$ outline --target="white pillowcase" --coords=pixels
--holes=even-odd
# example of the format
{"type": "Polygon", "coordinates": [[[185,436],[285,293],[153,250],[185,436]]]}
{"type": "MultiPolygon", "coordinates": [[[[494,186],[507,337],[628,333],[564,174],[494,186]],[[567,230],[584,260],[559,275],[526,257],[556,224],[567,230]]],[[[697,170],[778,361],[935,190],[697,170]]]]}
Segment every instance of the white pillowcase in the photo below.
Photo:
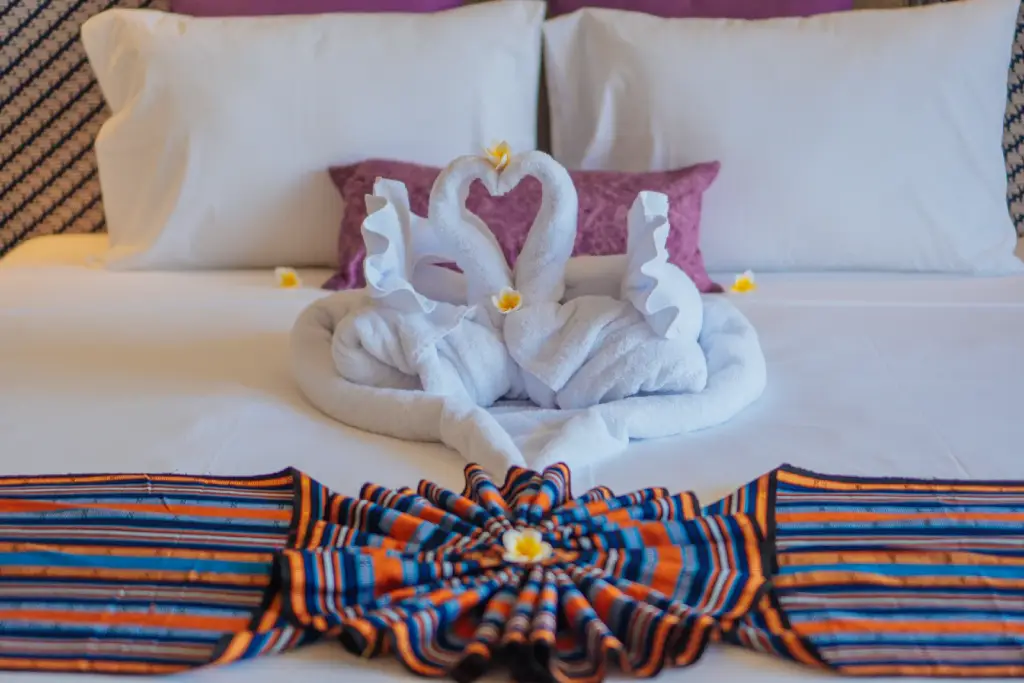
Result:
{"type": "Polygon", "coordinates": [[[721,161],[721,172],[703,199],[701,247],[708,271],[777,270],[880,270],[999,274],[1024,271],[1024,264],[1013,255],[1016,237],[1006,200],[1007,182],[1002,143],[1008,71],[1019,0],[965,0],[946,4],[895,10],[862,10],[811,17],[762,20],[666,19],[625,11],[589,9],[549,21],[544,28],[554,156],[571,168],[634,171],[668,169],[711,160],[721,161]]]}
{"type": "Polygon", "coordinates": [[[124,269],[173,269],[336,265],[342,204],[327,167],[382,156],[438,166],[503,139],[519,150],[535,147],[543,1],[509,0],[430,14],[343,14],[238,18],[196,18],[145,10],[109,10],[86,21],[81,32],[86,52],[113,113],[98,135],[96,150],[110,241],[109,266],[124,269]]]}

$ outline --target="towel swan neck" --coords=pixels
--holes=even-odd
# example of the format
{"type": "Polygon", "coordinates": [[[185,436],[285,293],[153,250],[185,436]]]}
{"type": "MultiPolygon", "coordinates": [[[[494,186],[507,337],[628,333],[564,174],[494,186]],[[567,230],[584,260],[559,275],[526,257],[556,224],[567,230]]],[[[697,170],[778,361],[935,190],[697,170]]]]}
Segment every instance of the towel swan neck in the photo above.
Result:
{"type": "Polygon", "coordinates": [[[497,184],[497,172],[485,158],[468,155],[458,158],[441,171],[432,186],[428,206],[428,220],[451,257],[465,274],[468,305],[487,304],[492,296],[511,285],[511,271],[496,239],[484,222],[464,206],[473,181],[480,179],[491,193],[495,193],[497,184]]]}
{"type": "Polygon", "coordinates": [[[515,288],[522,294],[524,305],[542,302],[559,302],[564,295],[566,267],[573,251],[577,232],[578,196],[572,179],[567,170],[546,153],[537,150],[513,156],[508,166],[498,176],[498,194],[507,194],[529,175],[540,181],[542,189],[541,204],[516,262],[514,273],[515,288]]]}

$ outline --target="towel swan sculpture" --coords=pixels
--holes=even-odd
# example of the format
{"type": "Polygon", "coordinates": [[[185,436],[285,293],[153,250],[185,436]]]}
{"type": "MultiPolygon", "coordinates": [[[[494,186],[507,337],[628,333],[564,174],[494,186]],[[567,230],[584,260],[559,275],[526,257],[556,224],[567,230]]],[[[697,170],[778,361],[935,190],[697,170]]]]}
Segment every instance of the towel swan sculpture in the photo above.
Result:
{"type": "MultiPolygon", "coordinates": [[[[707,381],[707,365],[698,342],[703,310],[699,292],[691,280],[667,259],[668,201],[661,193],[640,193],[628,216],[627,266],[621,285],[622,299],[591,294],[563,302],[565,274],[576,238],[578,199],[569,173],[549,155],[536,151],[513,156],[506,151],[498,157],[462,156],[441,172],[432,187],[427,219],[412,214],[404,184],[380,179],[368,199],[368,217],[362,228],[367,246],[367,286],[378,305],[339,326],[336,361],[344,377],[365,380],[367,366],[383,363],[388,369],[371,369],[374,376],[393,376],[396,389],[419,381],[425,390],[454,391],[452,376],[430,382],[438,373],[394,353],[375,353],[366,341],[380,338],[373,326],[388,321],[409,344],[415,334],[418,359],[465,323],[466,337],[487,350],[492,363],[497,363],[502,343],[518,371],[502,357],[503,379],[486,387],[469,372],[465,389],[477,405],[489,406],[501,398],[527,397],[539,407],[566,409],[586,407],[639,394],[701,392],[707,381]],[[464,206],[471,184],[480,179],[491,194],[506,195],[529,175],[539,179],[542,189],[541,204],[514,269],[510,269],[492,232],[464,206]],[[450,258],[464,271],[467,306],[460,307],[426,298],[413,284],[420,264],[427,264],[440,276],[437,264],[450,258]],[[514,291],[516,305],[503,311],[499,298],[514,291]]],[[[448,357],[446,364],[466,373],[470,366],[448,357]]]]}
{"type": "Polygon", "coordinates": [[[754,328],[726,299],[702,298],[690,278],[669,262],[664,242],[669,231],[666,196],[642,191],[628,212],[627,271],[617,281],[620,297],[588,295],[566,297],[566,273],[576,235],[577,196],[569,174],[549,156],[539,152],[511,155],[462,156],[443,170],[432,187],[426,218],[412,213],[404,184],[379,178],[367,200],[368,215],[364,223],[366,289],[334,293],[310,304],[297,319],[291,334],[292,369],[300,389],[311,403],[344,424],[402,439],[441,442],[499,474],[511,465],[541,467],[558,461],[581,464],[620,452],[631,439],[656,438],[701,429],[726,421],[759,397],[767,380],[764,359],[754,328]],[[464,206],[470,185],[479,179],[493,195],[506,194],[530,174],[542,183],[542,204],[514,268],[509,267],[492,232],[464,206]],[[458,263],[461,273],[440,265],[458,263]]]}
{"type": "MultiPolygon", "coordinates": [[[[542,191],[541,204],[513,270],[517,306],[503,312],[502,332],[509,353],[522,372],[526,394],[539,407],[564,409],[583,408],[640,394],[701,392],[707,382],[707,364],[698,342],[704,312],[700,294],[692,280],[669,261],[665,245],[669,227],[667,197],[659,193],[640,193],[628,215],[627,267],[620,286],[622,299],[592,294],[564,301],[565,275],[577,234],[578,199],[570,174],[550,156],[537,150],[514,156],[503,150],[489,159],[498,179],[489,178],[489,191],[503,196],[530,175],[540,180],[542,191]]],[[[451,252],[457,264],[466,272],[468,289],[477,293],[475,301],[497,300],[510,283],[502,254],[475,230],[471,240],[461,239],[454,221],[433,222],[439,241],[464,246],[451,252]]],[[[444,171],[437,181],[447,183],[444,171]]]]}

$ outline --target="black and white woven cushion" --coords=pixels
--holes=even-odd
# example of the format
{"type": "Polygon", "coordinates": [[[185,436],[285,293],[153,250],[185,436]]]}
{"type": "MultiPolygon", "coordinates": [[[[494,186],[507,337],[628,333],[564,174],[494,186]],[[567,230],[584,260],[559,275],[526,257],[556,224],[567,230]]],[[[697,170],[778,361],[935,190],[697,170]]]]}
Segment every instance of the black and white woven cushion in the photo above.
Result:
{"type": "Polygon", "coordinates": [[[1006,155],[1009,189],[1010,210],[1016,223],[1018,235],[1024,236],[1024,3],[1022,3],[1017,22],[1017,29],[1011,64],[1008,88],[1008,104],[1005,121],[1004,148],[1006,155]]]}
{"type": "Polygon", "coordinates": [[[81,24],[92,15],[112,7],[167,9],[167,0],[0,0],[0,257],[27,237],[45,234],[95,232],[105,229],[93,143],[100,126],[109,114],[82,47],[79,34],[81,24]]]}

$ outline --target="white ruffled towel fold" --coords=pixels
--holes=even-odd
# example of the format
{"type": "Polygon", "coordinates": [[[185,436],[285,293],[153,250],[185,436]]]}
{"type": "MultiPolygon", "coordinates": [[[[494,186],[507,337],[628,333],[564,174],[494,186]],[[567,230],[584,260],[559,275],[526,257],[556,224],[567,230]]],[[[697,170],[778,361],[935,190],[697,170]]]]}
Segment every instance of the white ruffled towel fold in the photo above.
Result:
{"type": "MultiPolygon", "coordinates": [[[[412,276],[418,263],[442,258],[440,246],[428,240],[432,234],[411,211],[405,185],[383,180],[375,184],[375,195],[367,197],[368,216],[362,228],[367,248],[365,268],[369,298],[338,322],[333,335],[332,353],[338,374],[351,382],[380,388],[418,390],[437,395],[466,396],[473,404],[487,407],[509,392],[515,372],[501,338],[478,308],[430,299],[415,289],[412,276]]],[[[426,275],[441,279],[443,269],[429,269],[426,275]]]]}
{"type": "Polygon", "coordinates": [[[498,473],[515,464],[539,468],[560,460],[580,467],[624,449],[630,439],[667,436],[720,424],[758,398],[765,385],[764,359],[753,327],[727,300],[702,297],[691,280],[668,260],[665,242],[669,230],[667,197],[658,193],[640,193],[629,213],[626,264],[618,284],[619,296],[587,295],[566,299],[566,274],[576,233],[577,196],[568,173],[545,153],[534,152],[498,159],[460,157],[441,173],[432,190],[428,218],[412,214],[403,184],[379,179],[367,201],[369,214],[364,224],[366,290],[334,294],[312,305],[296,322],[292,339],[293,366],[302,391],[322,411],[349,425],[405,439],[440,441],[498,473]],[[513,272],[506,263],[491,232],[464,205],[470,184],[479,178],[494,195],[509,192],[528,174],[541,179],[544,199],[513,272]],[[437,265],[454,260],[463,274],[437,265]]]}

